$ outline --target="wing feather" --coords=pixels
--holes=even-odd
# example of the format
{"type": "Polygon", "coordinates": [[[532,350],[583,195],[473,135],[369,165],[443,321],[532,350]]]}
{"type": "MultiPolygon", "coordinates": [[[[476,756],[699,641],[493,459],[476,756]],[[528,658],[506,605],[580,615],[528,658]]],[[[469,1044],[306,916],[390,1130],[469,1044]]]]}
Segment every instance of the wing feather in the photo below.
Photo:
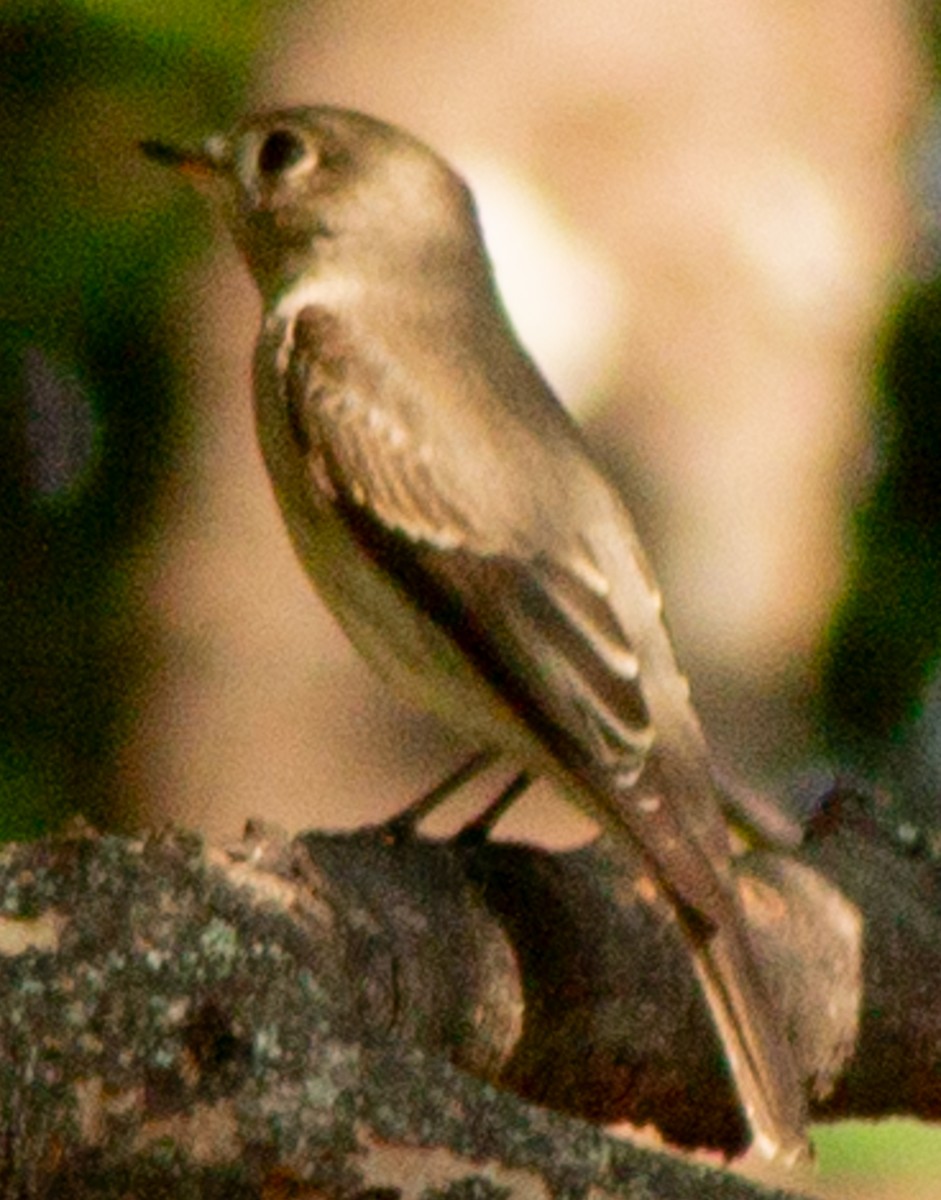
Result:
{"type": "Polygon", "coordinates": [[[503,693],[511,697],[554,748],[581,764],[605,765],[613,782],[635,779],[654,738],[635,649],[611,602],[611,589],[577,527],[565,538],[554,527],[551,546],[540,546],[519,531],[525,525],[513,502],[520,490],[509,471],[523,469],[527,494],[538,493],[540,462],[508,467],[503,453],[489,453],[486,439],[456,450],[473,458],[481,486],[469,493],[460,469],[453,471],[459,426],[430,428],[428,406],[410,404],[408,390],[361,354],[349,355],[335,319],[307,308],[298,315],[288,377],[289,403],[310,449],[312,479],[327,477],[333,497],[359,542],[452,637],[503,693]]]}

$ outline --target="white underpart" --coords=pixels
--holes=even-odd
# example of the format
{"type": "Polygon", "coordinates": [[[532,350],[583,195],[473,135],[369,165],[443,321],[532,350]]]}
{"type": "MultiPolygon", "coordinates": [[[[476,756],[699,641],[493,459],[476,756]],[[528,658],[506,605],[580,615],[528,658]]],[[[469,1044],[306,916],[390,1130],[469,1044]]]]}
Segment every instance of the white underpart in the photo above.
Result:
{"type": "Polygon", "coordinates": [[[282,373],[286,371],[293,349],[294,339],[293,326],[295,318],[304,309],[310,306],[318,306],[333,312],[353,306],[362,295],[363,284],[354,274],[336,274],[324,276],[312,274],[303,276],[281,294],[265,316],[265,331],[269,333],[286,326],[286,335],[278,351],[277,368],[282,373]]]}
{"type": "Polygon", "coordinates": [[[304,308],[311,305],[317,305],[330,309],[345,308],[355,303],[362,296],[363,283],[354,273],[332,273],[325,275],[312,273],[303,276],[281,294],[272,309],[268,319],[285,320],[293,318],[304,308]]]}

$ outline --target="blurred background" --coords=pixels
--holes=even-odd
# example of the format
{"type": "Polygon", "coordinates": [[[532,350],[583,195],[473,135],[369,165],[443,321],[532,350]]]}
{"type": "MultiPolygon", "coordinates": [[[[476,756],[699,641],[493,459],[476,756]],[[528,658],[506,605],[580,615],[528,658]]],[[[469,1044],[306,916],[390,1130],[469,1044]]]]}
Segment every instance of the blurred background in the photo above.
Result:
{"type": "MultiPolygon", "coordinates": [[[[459,166],[477,191],[501,286],[523,338],[623,485],[661,578],[676,642],[712,743],[726,767],[799,807],[840,774],[887,786],[910,819],[938,830],[941,775],[941,113],[938,104],[939,27],[934,7],[914,0],[580,0],[580,4],[387,0],[43,0],[4,0],[0,27],[0,838],[38,834],[77,810],[112,828],[176,820],[220,838],[237,834],[246,817],[259,814],[290,827],[355,825],[387,815],[439,778],[468,748],[387,694],[356,659],[295,566],[253,441],[249,360],[260,308],[246,273],[206,203],[135,150],[143,136],[193,143],[252,107],[323,101],[361,108],[416,132],[459,166]]],[[[823,1162],[858,1170],[871,1195],[918,1197],[941,1172],[941,1148],[908,1129],[886,1154],[912,1167],[905,1184],[881,1187],[876,1142],[823,1142],[823,1162]]],[[[508,832],[564,846],[587,832],[569,808],[543,791],[526,798],[505,824],[508,832]]]]}

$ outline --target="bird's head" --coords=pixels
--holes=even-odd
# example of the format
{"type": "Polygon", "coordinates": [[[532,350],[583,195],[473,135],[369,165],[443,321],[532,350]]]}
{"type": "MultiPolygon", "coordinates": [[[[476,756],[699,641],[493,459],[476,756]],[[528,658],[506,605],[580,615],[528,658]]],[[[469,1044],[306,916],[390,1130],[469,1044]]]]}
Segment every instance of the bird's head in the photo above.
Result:
{"type": "Polygon", "coordinates": [[[377,271],[455,269],[480,257],[480,236],[472,199],[462,180],[438,155],[406,133],[362,114],[336,108],[314,107],[270,111],[244,118],[229,134],[211,136],[198,150],[182,150],[158,141],[141,143],[146,155],[174,168],[219,197],[234,236],[264,296],[270,299],[308,273],[326,273],[332,264],[352,265],[361,276],[377,271]]]}

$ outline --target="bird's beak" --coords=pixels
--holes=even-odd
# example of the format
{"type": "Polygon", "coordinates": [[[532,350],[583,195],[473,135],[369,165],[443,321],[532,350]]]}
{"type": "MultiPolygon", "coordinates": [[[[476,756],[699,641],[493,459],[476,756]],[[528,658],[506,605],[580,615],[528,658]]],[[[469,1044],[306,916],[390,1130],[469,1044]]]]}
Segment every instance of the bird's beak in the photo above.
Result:
{"type": "Polygon", "coordinates": [[[209,138],[199,149],[183,149],[158,140],[145,140],[138,144],[145,156],[156,162],[172,168],[198,184],[211,182],[228,169],[230,164],[227,146],[223,138],[218,137],[209,138]]]}

